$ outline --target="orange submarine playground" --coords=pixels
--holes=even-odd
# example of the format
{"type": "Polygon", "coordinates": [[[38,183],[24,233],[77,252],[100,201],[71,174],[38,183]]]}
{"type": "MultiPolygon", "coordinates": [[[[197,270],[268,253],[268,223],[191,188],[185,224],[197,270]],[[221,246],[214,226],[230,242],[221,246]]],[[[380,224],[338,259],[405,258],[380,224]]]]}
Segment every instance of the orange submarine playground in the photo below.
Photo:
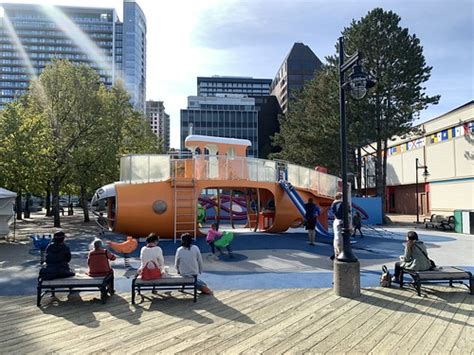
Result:
{"type": "Polygon", "coordinates": [[[280,233],[303,224],[305,211],[304,205],[310,197],[319,207],[317,233],[327,236],[328,210],[336,194],[342,187],[338,177],[323,172],[282,161],[258,159],[246,156],[246,150],[251,144],[249,140],[195,135],[189,135],[184,144],[192,153],[186,159],[171,155],[127,155],[120,159],[120,181],[99,188],[94,195],[91,204],[93,213],[102,220],[101,225],[111,231],[135,237],[143,237],[152,232],[165,239],[179,239],[181,234],[189,233],[195,237],[203,235],[203,225],[210,221],[233,228],[246,229],[253,232],[280,233]]]}

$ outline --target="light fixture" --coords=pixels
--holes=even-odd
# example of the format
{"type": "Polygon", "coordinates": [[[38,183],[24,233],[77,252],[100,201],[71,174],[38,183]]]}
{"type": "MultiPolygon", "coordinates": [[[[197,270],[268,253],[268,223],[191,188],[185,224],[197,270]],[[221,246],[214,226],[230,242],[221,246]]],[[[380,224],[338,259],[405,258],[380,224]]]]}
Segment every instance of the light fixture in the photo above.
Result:
{"type": "Polygon", "coordinates": [[[351,96],[355,99],[358,100],[362,99],[366,94],[369,88],[373,87],[375,84],[375,82],[369,79],[367,74],[363,71],[362,67],[359,63],[354,66],[352,74],[349,77],[349,87],[351,96]]]}

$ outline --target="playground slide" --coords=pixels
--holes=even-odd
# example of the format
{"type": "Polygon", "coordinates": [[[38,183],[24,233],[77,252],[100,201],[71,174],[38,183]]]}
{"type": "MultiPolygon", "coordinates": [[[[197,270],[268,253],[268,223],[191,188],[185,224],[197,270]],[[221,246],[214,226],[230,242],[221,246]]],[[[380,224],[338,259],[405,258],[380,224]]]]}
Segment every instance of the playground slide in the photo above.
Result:
{"type": "MultiPolygon", "coordinates": [[[[287,181],[281,180],[279,183],[280,185],[285,191],[304,219],[306,211],[305,210],[305,204],[303,200],[294,187],[287,181]]],[[[316,228],[317,233],[322,236],[331,238],[333,237],[323,226],[319,221],[317,221],[316,228]]]]}

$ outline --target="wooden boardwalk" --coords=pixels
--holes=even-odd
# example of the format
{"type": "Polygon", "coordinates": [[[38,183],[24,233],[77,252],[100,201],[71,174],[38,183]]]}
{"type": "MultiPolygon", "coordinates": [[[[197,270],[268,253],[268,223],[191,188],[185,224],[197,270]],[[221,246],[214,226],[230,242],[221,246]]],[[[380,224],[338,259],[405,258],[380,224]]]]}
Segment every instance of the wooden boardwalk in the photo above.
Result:
{"type": "Polygon", "coordinates": [[[50,352],[83,354],[96,352],[123,353],[145,352],[152,353],[223,353],[268,354],[312,352],[317,353],[372,353],[376,354],[447,353],[472,354],[474,350],[473,296],[469,295],[466,288],[435,287],[423,289],[424,296],[419,298],[412,289],[365,288],[360,299],[352,300],[336,297],[330,289],[220,291],[213,297],[201,296],[195,305],[189,296],[175,292],[171,295],[154,295],[135,306],[130,305],[129,295],[119,294],[109,299],[105,306],[93,298],[94,294],[76,295],[53,302],[44,299],[45,306],[40,309],[35,307],[35,297],[0,297],[0,353],[50,352]]]}

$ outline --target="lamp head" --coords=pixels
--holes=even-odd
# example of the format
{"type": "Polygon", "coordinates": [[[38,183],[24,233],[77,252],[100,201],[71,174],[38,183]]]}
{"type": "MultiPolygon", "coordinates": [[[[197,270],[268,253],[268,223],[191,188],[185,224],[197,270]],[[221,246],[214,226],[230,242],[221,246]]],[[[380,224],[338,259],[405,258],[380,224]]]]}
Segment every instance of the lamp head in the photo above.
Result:
{"type": "Polygon", "coordinates": [[[430,176],[430,173],[428,171],[426,166],[425,165],[424,170],[422,176],[423,176],[425,180],[430,176]]]}
{"type": "Polygon", "coordinates": [[[357,100],[361,99],[366,95],[367,91],[367,75],[362,71],[362,66],[358,64],[359,65],[355,65],[352,73],[349,77],[349,83],[350,93],[353,98],[357,100]]]}

